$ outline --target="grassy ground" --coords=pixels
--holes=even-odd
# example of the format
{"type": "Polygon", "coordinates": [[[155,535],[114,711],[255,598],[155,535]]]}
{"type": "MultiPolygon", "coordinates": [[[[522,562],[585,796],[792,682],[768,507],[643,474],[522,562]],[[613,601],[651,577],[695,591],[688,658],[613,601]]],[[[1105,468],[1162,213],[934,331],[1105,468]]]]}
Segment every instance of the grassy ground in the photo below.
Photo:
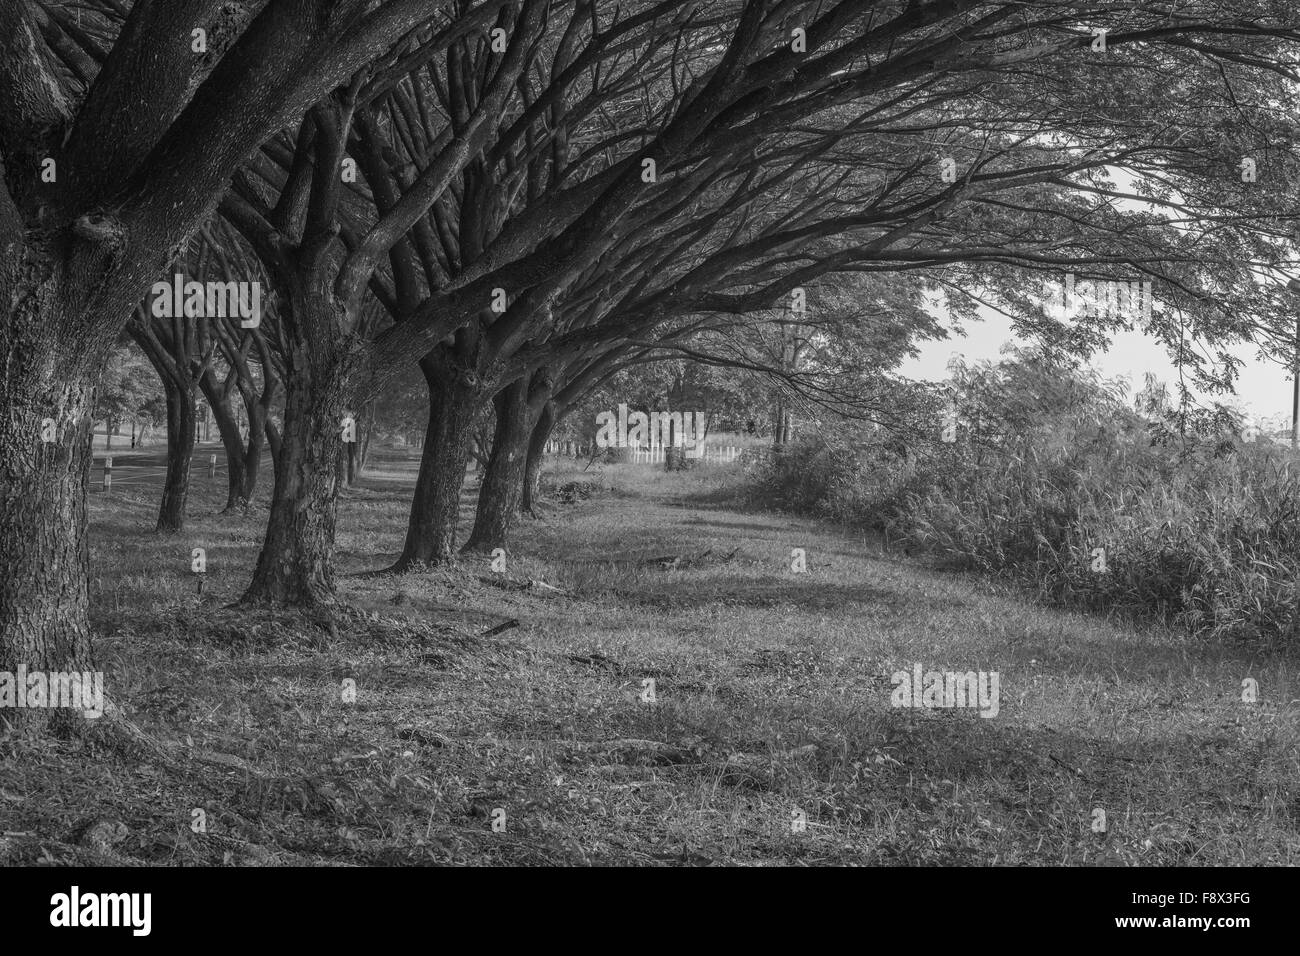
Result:
{"type": "MultiPolygon", "coordinates": [[[[357,612],[332,630],[290,616],[228,611],[249,578],[265,517],[264,504],[245,517],[220,516],[221,483],[199,478],[189,531],[170,540],[151,535],[157,493],[149,489],[93,497],[93,595],[98,661],[119,714],[84,739],[52,743],[0,737],[0,863],[315,864],[1191,864],[1300,863],[1296,662],[1031,605],[1021,595],[928,567],[830,527],[728,507],[732,468],[669,476],[645,466],[608,466],[592,498],[571,487],[542,520],[522,523],[502,575],[477,556],[450,570],[400,576],[361,576],[395,558],[404,531],[412,465],[387,464],[346,497],[341,510],[338,561],[342,596],[357,612]],[[891,709],[891,674],[919,663],[927,670],[998,671],[1001,712],[891,709]],[[205,547],[210,571],[201,597],[189,571],[191,547],[205,547]],[[794,547],[807,548],[807,573],[789,570],[794,547]],[[1258,680],[1259,703],[1242,703],[1241,682],[1258,680]],[[1106,832],[1092,831],[1096,808],[1106,811],[1106,832]],[[356,704],[342,702],[346,680],[355,681],[356,704]],[[643,701],[646,679],[654,680],[655,703],[643,701]]],[[[594,480],[572,468],[557,484],[594,480]]]]}

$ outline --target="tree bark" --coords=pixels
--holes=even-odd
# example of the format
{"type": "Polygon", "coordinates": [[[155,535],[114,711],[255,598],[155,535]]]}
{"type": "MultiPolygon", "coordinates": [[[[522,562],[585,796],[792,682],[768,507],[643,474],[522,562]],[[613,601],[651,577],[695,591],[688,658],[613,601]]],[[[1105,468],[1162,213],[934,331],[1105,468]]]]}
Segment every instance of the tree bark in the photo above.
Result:
{"type": "Polygon", "coordinates": [[[197,425],[196,401],[193,392],[179,387],[164,376],[163,380],[167,410],[167,460],[166,473],[156,530],[163,533],[180,532],[184,526],[197,425]]]}
{"type": "Polygon", "coordinates": [[[340,470],[344,463],[343,421],[348,415],[351,391],[361,367],[359,343],[343,341],[328,331],[348,327],[344,307],[333,297],[330,273],[314,255],[304,254],[283,286],[281,322],[293,340],[289,352],[293,359],[284,370],[285,410],[267,530],[251,582],[241,600],[245,605],[267,603],[308,608],[335,604],[333,556],[340,470]]]}
{"type": "Polygon", "coordinates": [[[360,472],[358,449],[360,442],[352,442],[347,445],[345,482],[348,488],[353,488],[360,472]]]}
{"type": "Polygon", "coordinates": [[[278,473],[278,464],[283,442],[280,428],[267,414],[265,421],[265,432],[273,469],[278,473]]]}
{"type": "Polygon", "coordinates": [[[355,455],[355,476],[349,475],[349,484],[363,473],[368,463],[370,450],[375,428],[376,413],[375,404],[373,400],[367,404],[364,414],[364,429],[361,437],[361,441],[355,455]]]}
{"type": "Polygon", "coordinates": [[[457,369],[443,356],[432,353],[419,362],[429,389],[429,418],[418,477],[403,551],[393,570],[400,571],[423,565],[448,563],[454,560],[461,492],[470,454],[470,443],[476,415],[484,396],[484,389],[480,378],[472,373],[457,369]]]}
{"type": "Polygon", "coordinates": [[[522,513],[536,517],[540,494],[540,481],[546,446],[562,415],[560,408],[555,401],[547,401],[543,407],[533,428],[529,441],[523,484],[521,508],[522,513]]]}
{"type": "Polygon", "coordinates": [[[262,450],[262,439],[265,422],[265,408],[259,401],[244,402],[249,419],[248,440],[244,440],[231,400],[210,370],[201,383],[216,423],[227,462],[228,484],[226,510],[235,510],[246,506],[253,496],[259,475],[262,450]]]}
{"type": "Polygon", "coordinates": [[[783,401],[778,401],[773,414],[773,436],[772,447],[775,452],[781,452],[792,439],[792,424],[791,411],[783,401]]]}
{"type": "MultiPolygon", "coordinates": [[[[0,416],[0,670],[16,672],[21,664],[31,671],[86,671],[92,668],[88,605],[87,497],[91,454],[94,373],[78,352],[86,343],[64,334],[67,316],[49,285],[39,281],[22,289],[0,327],[0,397],[7,414],[0,416]]],[[[0,720],[31,732],[73,723],[75,712],[3,707],[0,720]]]]}
{"type": "Polygon", "coordinates": [[[271,603],[304,607],[333,604],[335,585],[332,562],[339,485],[338,478],[343,455],[342,424],[346,407],[346,376],[336,367],[309,372],[305,362],[287,372],[285,420],[266,535],[250,585],[242,599],[244,604],[271,603]]]}
{"type": "Polygon", "coordinates": [[[463,551],[486,551],[505,546],[510,528],[518,512],[524,484],[528,445],[536,415],[528,401],[529,379],[521,378],[508,385],[495,395],[496,423],[492,445],[480,488],[474,525],[463,551]]]}

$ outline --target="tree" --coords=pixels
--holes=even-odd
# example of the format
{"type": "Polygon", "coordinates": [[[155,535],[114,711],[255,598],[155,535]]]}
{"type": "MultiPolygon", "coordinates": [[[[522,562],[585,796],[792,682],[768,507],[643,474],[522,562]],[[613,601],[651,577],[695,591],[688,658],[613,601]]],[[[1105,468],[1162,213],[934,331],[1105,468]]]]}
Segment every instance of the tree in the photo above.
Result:
{"type": "MultiPolygon", "coordinates": [[[[274,462],[280,446],[279,430],[270,416],[280,395],[283,372],[283,353],[271,343],[280,333],[279,311],[274,297],[263,299],[258,323],[250,327],[233,317],[208,316],[224,367],[224,375],[218,376],[212,367],[198,381],[216,420],[226,459],[228,484],[227,510],[241,509],[251,500],[257,486],[265,439],[274,462]],[[243,431],[234,403],[236,394],[242,405],[244,422],[243,431]]],[[[202,230],[203,245],[212,252],[206,266],[216,268],[221,278],[256,282],[269,292],[270,286],[258,262],[233,229],[219,220],[202,230]]]]}
{"type": "Polygon", "coordinates": [[[151,316],[147,304],[138,307],[127,325],[127,332],[153,366],[163,387],[166,405],[167,456],[163,490],[156,527],[157,532],[180,532],[184,527],[193,452],[198,437],[196,404],[199,381],[210,372],[215,350],[215,340],[208,334],[206,324],[187,320],[183,315],[172,319],[156,319],[151,316]]]}
{"type": "MultiPolygon", "coordinates": [[[[84,46],[45,42],[42,34],[71,21],[69,4],[0,0],[0,157],[4,172],[0,206],[0,401],[0,669],[88,670],[91,653],[87,616],[86,492],[93,383],[129,314],[161,271],[219,201],[235,171],[274,133],[440,10],[425,0],[324,0],[246,5],[204,0],[102,4],[80,32],[84,46]],[[110,37],[98,63],[84,51],[110,37]]],[[[46,721],[42,711],[26,711],[22,718],[36,726],[46,721]]]]}
{"type": "MultiPolygon", "coordinates": [[[[332,601],[331,557],[341,424],[415,358],[426,363],[432,413],[403,563],[448,559],[454,552],[456,508],[473,411],[504,388],[583,351],[649,336],[664,320],[703,313],[754,314],[833,273],[957,268],[1090,269],[1110,278],[1135,269],[1162,279],[1176,307],[1225,335],[1247,330],[1222,307],[1230,292],[1248,297],[1250,323],[1270,331],[1283,310],[1251,287],[1251,270],[1278,263],[1281,188],[1271,185],[1245,196],[1232,175],[1242,148],[1270,155],[1285,172],[1293,64],[1285,51],[1297,32],[1264,1],[1240,11],[1198,1],[1171,22],[1164,4],[902,3],[631,2],[617,7],[594,2],[457,4],[453,17],[433,23],[411,3],[321,3],[269,7],[217,31],[233,41],[212,64],[131,79],[160,98],[124,143],[109,127],[142,37],[166,51],[194,22],[146,3],[133,6],[98,74],[61,43],[53,46],[95,109],[87,124],[111,144],[45,213],[28,162],[9,221],[52,220],[75,247],[72,257],[45,256],[70,286],[49,286],[76,326],[101,312],[123,314],[139,296],[139,283],[216,202],[246,237],[282,296],[286,379],[285,437],[268,530],[248,599],[310,604],[332,601]],[[1189,101],[1230,110],[1242,120],[1229,130],[1184,107],[1189,101]],[[365,317],[365,296],[379,298],[393,321],[383,327],[365,317]],[[1140,184],[1127,192],[1106,177],[1120,167],[1140,184]],[[1188,218],[1215,223],[1212,235],[1188,233],[1188,218]],[[1095,28],[1107,31],[1107,57],[1095,57],[1095,28]],[[792,24],[806,30],[807,49],[789,44],[792,24]],[[346,160],[354,161],[365,182],[347,183],[346,160]],[[488,27],[504,31],[504,50],[483,36],[488,27]],[[94,289],[90,307],[69,293],[94,289]]],[[[32,129],[70,156],[89,156],[85,129],[65,139],[41,123],[64,113],[37,83],[17,127],[0,115],[7,170],[13,129],[32,129]]],[[[36,16],[18,31],[34,41],[0,47],[0,85],[31,84],[36,16]]],[[[1058,333],[1074,344],[1105,327],[1101,320],[1058,333]]]]}
{"type": "Polygon", "coordinates": [[[94,419],[104,421],[106,434],[106,448],[112,449],[112,436],[122,422],[134,419],[153,396],[155,390],[152,385],[147,364],[125,347],[119,347],[114,350],[104,370],[95,392],[94,419]]]}
{"type": "MultiPolygon", "coordinates": [[[[745,314],[834,271],[925,268],[974,261],[1118,267],[1180,257],[1169,224],[1148,220],[1143,231],[1112,205],[1087,205],[1115,193],[1099,172],[1119,162],[1167,181],[1174,159],[1205,179],[1223,171],[1186,152],[1175,121],[1147,141],[1113,101],[1115,63],[1088,62],[1094,33],[1064,26],[1051,5],[1027,18],[1013,5],[957,4],[889,9],[878,24],[867,4],[848,2],[806,11],[818,53],[805,59],[779,41],[791,22],[754,3],[732,5],[694,26],[689,14],[644,41],[631,30],[655,23],[670,5],[645,3],[586,30],[583,19],[555,20],[559,42],[533,45],[554,59],[549,81],[520,85],[518,102],[505,97],[502,77],[525,76],[517,29],[503,54],[484,45],[453,44],[438,69],[420,55],[445,113],[430,110],[423,77],[385,89],[387,102],[362,91],[356,103],[356,157],[377,210],[354,235],[339,231],[347,253],[335,284],[336,306],[347,311],[362,288],[376,292],[395,319],[369,342],[356,341],[363,384],[343,388],[361,396],[412,356],[422,354],[433,405],[401,568],[453,555],[457,504],[475,409],[492,394],[582,342],[612,341],[653,326],[659,316],[704,309],[745,314]],[[637,262],[644,281],[624,287],[616,307],[568,318],[558,308],[599,264],[637,262]],[[637,50],[631,97],[574,81],[603,62],[618,31],[625,50],[637,50]],[[1030,98],[1021,75],[1026,60],[1070,60],[1064,81],[1042,77],[1030,98]],[[782,181],[780,164],[802,209],[783,204],[748,223],[756,200],[782,181]],[[935,148],[952,149],[960,178],[936,175],[935,148]],[[1081,241],[1062,245],[1051,230],[1083,224],[1081,241]],[[591,90],[611,100],[608,109],[583,112],[591,90]],[[650,228],[660,242],[616,253],[650,228]],[[505,119],[493,128],[482,115],[484,102],[505,119]],[[694,201],[711,187],[723,198],[714,205],[694,201]],[[383,254],[390,257],[390,280],[374,269],[383,254]],[[585,140],[574,162],[566,146],[585,140]],[[1012,193],[1021,216],[1005,213],[1012,193]],[[504,312],[487,307],[505,293],[504,312]],[[561,122],[546,114],[563,103],[561,122]],[[1037,218],[1025,229],[1023,208],[1037,218]]],[[[1148,59],[1157,40],[1160,69],[1191,77],[1211,96],[1220,95],[1218,49],[1195,41],[1208,34],[1265,50],[1247,54],[1248,68],[1267,80],[1272,48],[1295,32],[1271,19],[1251,24],[1206,5],[1172,29],[1154,5],[1120,22],[1103,6],[1087,10],[1118,50],[1146,44],[1128,63],[1148,59]]],[[[250,597],[309,602],[330,599],[327,528],[287,525],[267,544],[250,597]]],[[[300,192],[275,208],[301,208],[318,131],[304,130],[273,189],[280,191],[296,168],[300,192]]],[[[306,488],[320,504],[301,511],[332,514],[332,485],[306,488]]],[[[330,157],[353,141],[333,130],[330,157]]],[[[1146,63],[1133,89],[1155,87],[1146,63]]],[[[1174,208],[1153,191],[1146,202],[1174,208]]]]}

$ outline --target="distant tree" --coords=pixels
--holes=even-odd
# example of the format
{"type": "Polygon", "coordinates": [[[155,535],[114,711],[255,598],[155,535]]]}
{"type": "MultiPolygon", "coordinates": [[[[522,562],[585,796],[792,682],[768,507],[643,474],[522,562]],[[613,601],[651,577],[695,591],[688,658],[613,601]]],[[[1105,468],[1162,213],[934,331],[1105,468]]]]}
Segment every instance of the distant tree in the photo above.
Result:
{"type": "Polygon", "coordinates": [[[94,418],[105,423],[106,448],[111,450],[113,436],[122,423],[136,418],[158,394],[157,380],[147,360],[135,350],[124,344],[115,348],[108,361],[95,394],[94,418]]]}

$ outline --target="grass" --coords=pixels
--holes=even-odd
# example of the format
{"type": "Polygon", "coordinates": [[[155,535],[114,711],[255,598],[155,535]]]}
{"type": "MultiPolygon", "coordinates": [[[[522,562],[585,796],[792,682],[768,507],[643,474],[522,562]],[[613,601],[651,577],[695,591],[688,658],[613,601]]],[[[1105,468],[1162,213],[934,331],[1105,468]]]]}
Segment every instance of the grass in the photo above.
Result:
{"type": "MultiPolygon", "coordinates": [[[[154,492],[93,496],[93,622],[107,692],[126,720],[71,742],[0,738],[0,863],[295,864],[945,864],[1300,864],[1295,659],[1034,604],[1021,591],[884,552],[876,542],[803,519],[738,511],[729,501],[738,473],[725,467],[669,475],[635,464],[559,474],[555,484],[597,480],[599,492],[520,525],[503,575],[493,575],[484,556],[450,569],[394,576],[360,576],[395,558],[405,526],[413,464],[382,462],[341,504],[338,562],[341,596],[356,610],[331,631],[292,615],[228,611],[254,566],[266,508],[224,517],[221,482],[198,478],[190,529],[174,539],[153,536],[154,492]],[[891,674],[920,662],[927,670],[998,671],[1002,709],[993,720],[969,711],[891,709],[891,674]],[[189,549],[207,548],[209,580],[201,598],[189,573],[189,549]],[[807,548],[808,573],[790,572],[790,550],[807,548]],[[1259,703],[1242,703],[1241,682],[1258,680],[1259,703]],[[341,701],[344,680],[356,681],[356,704],[341,701]],[[1106,810],[1107,831],[1092,831],[1095,808],[1106,810]],[[792,812],[806,815],[807,830],[792,833],[792,812]],[[646,679],[654,680],[655,703],[642,702],[646,679]],[[505,810],[504,831],[492,830],[496,809],[505,810]]],[[[464,497],[467,531],[474,487],[464,497]]]]}

